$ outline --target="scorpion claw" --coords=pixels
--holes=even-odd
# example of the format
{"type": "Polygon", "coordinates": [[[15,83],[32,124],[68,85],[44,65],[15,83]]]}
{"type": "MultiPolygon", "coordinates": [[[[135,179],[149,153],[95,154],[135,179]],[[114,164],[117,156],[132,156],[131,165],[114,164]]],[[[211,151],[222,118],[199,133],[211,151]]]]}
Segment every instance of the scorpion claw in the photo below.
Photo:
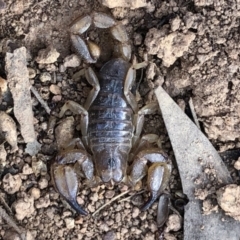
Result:
{"type": "Polygon", "coordinates": [[[77,185],[78,180],[77,176],[74,170],[74,166],[72,165],[65,166],[61,165],[53,164],[51,171],[52,171],[53,180],[55,187],[63,198],[68,202],[70,206],[76,210],[78,214],[86,215],[88,214],[77,202],[76,198],[78,190],[78,183],[77,185]]]}
{"type": "MultiPolygon", "coordinates": [[[[89,63],[94,63],[96,62],[96,58],[95,60],[91,55],[89,51],[89,49],[87,45],[83,39],[79,36],[77,35],[73,35],[72,33],[71,38],[72,44],[78,54],[82,57],[89,63]]],[[[96,52],[95,48],[94,50],[93,49],[94,53],[96,52]]],[[[94,54],[95,56],[98,54],[94,54]]]]}
{"type": "Polygon", "coordinates": [[[86,211],[77,203],[76,199],[68,200],[66,198],[66,200],[71,207],[79,214],[86,216],[88,215],[88,212],[86,211]]]}
{"type": "Polygon", "coordinates": [[[124,26],[116,21],[115,19],[105,13],[93,12],[92,14],[77,18],[70,26],[70,32],[72,44],[78,54],[88,63],[96,63],[100,56],[100,49],[98,45],[89,41],[84,41],[81,36],[84,33],[89,29],[92,24],[95,28],[105,29],[109,29],[112,36],[115,41],[114,51],[113,55],[117,55],[114,57],[120,57],[128,61],[130,60],[131,56],[131,46],[129,43],[129,38],[124,26]]]}
{"type": "Polygon", "coordinates": [[[171,166],[167,162],[167,156],[164,155],[160,150],[156,149],[152,149],[144,150],[139,152],[135,161],[133,164],[132,171],[130,177],[133,181],[133,184],[137,182],[141,179],[147,174],[148,176],[147,182],[149,191],[150,191],[150,196],[148,200],[141,208],[142,212],[148,209],[155,201],[161,194],[166,187],[167,187],[170,177],[171,170],[171,166]],[[146,171],[146,167],[147,161],[148,160],[153,163],[152,164],[148,169],[148,171],[146,171]]]}
{"type": "Polygon", "coordinates": [[[92,23],[92,18],[88,15],[84,16],[86,17],[80,17],[75,20],[71,25],[70,27],[70,31],[71,33],[76,35],[78,34],[82,34],[88,30],[92,23]]]}
{"type": "Polygon", "coordinates": [[[150,206],[151,208],[151,205],[155,202],[159,195],[157,192],[152,192],[150,195],[150,196],[147,202],[145,203],[144,204],[140,209],[142,210],[140,211],[144,211],[147,210],[150,206]]]}
{"type": "Polygon", "coordinates": [[[170,178],[170,170],[169,166],[165,163],[154,163],[148,170],[148,178],[147,183],[148,181],[148,187],[150,191],[150,197],[148,201],[146,202],[142,208],[144,210],[148,209],[155,201],[162,192],[167,186],[170,178]]]}
{"type": "Polygon", "coordinates": [[[93,18],[93,22],[95,26],[95,27],[104,29],[105,28],[109,28],[115,25],[116,23],[116,22],[113,18],[108,15],[104,13],[97,12],[93,12],[92,16],[93,18]]]}

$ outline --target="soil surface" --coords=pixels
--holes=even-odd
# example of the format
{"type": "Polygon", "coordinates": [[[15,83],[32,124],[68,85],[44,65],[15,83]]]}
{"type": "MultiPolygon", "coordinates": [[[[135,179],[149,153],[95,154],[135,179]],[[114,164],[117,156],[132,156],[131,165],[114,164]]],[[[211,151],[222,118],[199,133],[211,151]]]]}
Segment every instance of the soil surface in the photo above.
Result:
{"type": "MultiPolygon", "coordinates": [[[[79,136],[79,117],[68,111],[62,119],[56,117],[66,100],[73,100],[83,105],[91,89],[82,73],[85,63],[77,56],[72,48],[68,31],[70,23],[79,16],[96,11],[105,12],[125,25],[132,47],[132,51],[139,62],[147,61],[147,67],[137,72],[137,81],[134,87],[139,107],[157,100],[152,90],[159,83],[186,113],[189,109],[188,101],[191,97],[202,130],[208,137],[219,152],[240,148],[240,122],[240,77],[239,73],[240,43],[239,29],[240,5],[239,0],[208,0],[176,1],[142,0],[130,1],[94,0],[67,0],[5,0],[0,2],[0,66],[1,110],[0,121],[7,124],[0,124],[1,142],[0,149],[1,205],[16,222],[18,226],[29,230],[26,239],[82,239],[86,240],[95,239],[113,240],[118,239],[183,239],[181,217],[175,212],[171,212],[165,225],[159,229],[157,225],[157,201],[148,211],[140,212],[139,208],[147,197],[147,191],[142,194],[132,191],[109,205],[93,217],[78,216],[59,195],[54,189],[51,179],[49,166],[60,147],[64,145],[60,133],[54,131],[57,126],[65,126],[65,139],[79,136]],[[16,78],[11,76],[11,61],[15,49],[25,47],[20,51],[25,57],[30,81],[19,86],[15,83],[16,78]],[[23,107],[13,96],[21,96],[26,100],[29,96],[24,91],[32,86],[31,102],[23,102],[23,107]],[[39,94],[44,103],[40,103],[33,90],[39,94]],[[16,108],[17,102],[20,107],[16,108]],[[32,107],[33,113],[29,112],[32,107]]],[[[119,194],[127,190],[126,186],[117,186],[113,188],[102,185],[91,189],[81,184],[77,201],[86,208],[89,213],[93,213],[104,204],[119,194]]],[[[146,117],[143,134],[155,133],[160,136],[163,150],[174,160],[173,152],[160,114],[155,114],[146,117]]],[[[224,206],[229,215],[237,209],[233,202],[239,204],[239,186],[233,185],[218,192],[219,205],[224,206]],[[224,199],[229,200],[226,194],[234,198],[230,204],[224,205],[224,199]]],[[[101,45],[104,60],[111,57],[111,43],[107,45],[105,40],[109,38],[108,32],[91,29],[83,35],[101,45]]],[[[218,210],[218,206],[213,204],[206,196],[209,189],[199,189],[195,196],[203,200],[203,214],[209,214],[218,210]]],[[[0,239],[20,239],[19,235],[0,217],[0,239]]],[[[168,191],[173,195],[182,191],[176,164],[173,168],[168,191]]],[[[236,158],[230,157],[226,160],[235,184],[239,183],[239,166],[233,168],[236,158]]],[[[20,72],[26,70],[19,59],[20,72]]],[[[239,211],[234,217],[239,220],[239,211]]],[[[93,69],[98,70],[97,64],[93,69]]]]}

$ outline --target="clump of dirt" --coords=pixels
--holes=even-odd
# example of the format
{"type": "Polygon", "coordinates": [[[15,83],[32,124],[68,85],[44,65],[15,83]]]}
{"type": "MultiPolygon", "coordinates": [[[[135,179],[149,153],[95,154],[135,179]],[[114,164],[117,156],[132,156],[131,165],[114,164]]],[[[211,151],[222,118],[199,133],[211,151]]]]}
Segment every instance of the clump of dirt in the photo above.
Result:
{"type": "Polygon", "coordinates": [[[218,205],[214,204],[211,199],[206,199],[208,200],[204,200],[203,203],[203,208],[202,206],[203,213],[204,215],[208,215],[214,212],[218,212],[218,205]]]}
{"type": "Polygon", "coordinates": [[[231,184],[221,188],[217,191],[217,199],[218,203],[223,210],[225,211],[226,215],[228,215],[232,217],[236,220],[240,221],[240,186],[239,186],[235,184],[231,184]]]}
{"type": "Polygon", "coordinates": [[[157,55],[157,57],[162,59],[163,60],[162,64],[167,67],[170,67],[179,57],[183,56],[184,52],[188,51],[188,49],[191,43],[195,38],[195,34],[191,32],[190,31],[183,34],[178,32],[176,27],[174,27],[175,31],[171,33],[169,33],[169,29],[165,28],[164,28],[160,30],[153,28],[149,30],[146,36],[145,41],[146,48],[149,54],[153,55],[157,55]]]}
{"type": "Polygon", "coordinates": [[[13,175],[9,173],[5,175],[2,181],[2,185],[4,190],[5,191],[10,194],[16,193],[20,189],[22,182],[20,175],[16,174],[17,175],[13,175]]]}
{"type": "MultiPolygon", "coordinates": [[[[212,165],[202,164],[203,174],[195,179],[194,183],[196,184],[195,194],[195,198],[201,200],[202,202],[202,214],[207,215],[212,214],[210,213],[218,212],[219,208],[218,204],[216,200],[216,194],[220,186],[222,186],[222,182],[218,180],[217,176],[216,171],[212,165]]],[[[201,165],[201,160],[200,163],[201,165]]]]}
{"type": "Polygon", "coordinates": [[[166,226],[165,232],[175,231],[173,232],[175,232],[180,230],[182,226],[182,219],[179,215],[175,214],[171,214],[169,217],[168,221],[166,222],[167,228],[166,226]]]}

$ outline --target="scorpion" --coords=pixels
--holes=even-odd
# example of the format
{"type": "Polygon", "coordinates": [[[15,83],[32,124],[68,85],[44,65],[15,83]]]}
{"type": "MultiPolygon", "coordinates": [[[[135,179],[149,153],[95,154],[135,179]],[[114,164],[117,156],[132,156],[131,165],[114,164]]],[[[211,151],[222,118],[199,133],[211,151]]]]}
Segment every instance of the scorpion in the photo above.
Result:
{"type": "Polygon", "coordinates": [[[147,134],[141,137],[145,115],[157,112],[159,108],[157,103],[150,103],[138,110],[138,105],[132,90],[136,75],[136,65],[130,63],[131,53],[131,48],[126,30],[123,25],[107,14],[98,12],[93,13],[78,18],[71,24],[70,29],[71,42],[77,53],[87,63],[92,64],[97,62],[101,53],[98,45],[93,42],[84,39],[81,35],[87,31],[91,25],[97,28],[110,30],[110,34],[115,42],[114,56],[102,66],[97,75],[90,66],[85,69],[85,75],[88,82],[93,87],[88,96],[83,106],[73,101],[67,101],[63,106],[59,114],[60,119],[68,109],[75,114],[81,114],[80,126],[82,137],[73,139],[66,148],[58,153],[51,167],[51,175],[56,189],[60,194],[78,214],[87,215],[88,213],[83,207],[78,204],[77,199],[79,180],[79,175],[85,178],[86,184],[90,187],[95,186],[100,183],[113,185],[123,183],[133,188],[147,175],[147,187],[150,193],[149,199],[144,204],[141,208],[142,211],[148,209],[167,187],[171,172],[171,162],[167,155],[160,149],[159,138],[156,134],[147,134]]]}

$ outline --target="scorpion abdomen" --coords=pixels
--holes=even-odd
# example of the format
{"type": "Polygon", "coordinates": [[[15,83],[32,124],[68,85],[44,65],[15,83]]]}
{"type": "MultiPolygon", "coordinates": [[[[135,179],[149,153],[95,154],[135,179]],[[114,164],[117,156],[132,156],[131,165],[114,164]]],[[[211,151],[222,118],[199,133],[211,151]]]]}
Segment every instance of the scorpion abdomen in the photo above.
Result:
{"type": "Polygon", "coordinates": [[[133,132],[133,112],[124,95],[123,88],[124,90],[124,81],[129,68],[129,63],[121,59],[113,59],[105,64],[100,71],[99,82],[100,80],[100,90],[95,100],[89,110],[89,126],[88,133],[89,141],[91,146],[106,143],[117,144],[121,143],[125,145],[129,145],[129,150],[131,147],[131,140],[133,132]]]}

